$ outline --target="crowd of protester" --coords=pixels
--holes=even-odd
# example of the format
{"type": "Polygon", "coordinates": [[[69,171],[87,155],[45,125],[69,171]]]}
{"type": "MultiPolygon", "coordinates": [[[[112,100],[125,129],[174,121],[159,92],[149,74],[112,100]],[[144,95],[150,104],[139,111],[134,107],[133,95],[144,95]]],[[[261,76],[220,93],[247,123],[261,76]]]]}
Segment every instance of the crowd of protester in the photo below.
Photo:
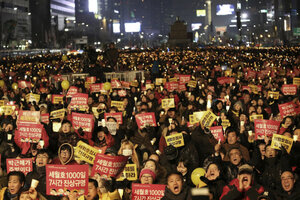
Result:
{"type": "Polygon", "coordinates": [[[88,93],[88,103],[85,110],[72,109],[70,105],[71,97],[67,97],[68,90],[62,86],[62,77],[57,75],[80,73],[88,73],[96,78],[95,83],[106,83],[104,71],[114,71],[116,66],[111,66],[105,58],[105,54],[99,54],[97,58],[91,58],[87,55],[71,55],[64,57],[59,54],[38,55],[29,57],[1,58],[0,65],[2,82],[0,92],[0,98],[6,105],[13,104],[16,110],[9,115],[1,114],[0,152],[1,156],[0,181],[0,199],[88,199],[131,199],[131,186],[133,182],[144,184],[167,184],[163,200],[171,200],[192,199],[190,188],[203,186],[195,185],[191,177],[194,169],[202,168],[207,172],[200,179],[209,189],[211,199],[231,200],[244,199],[255,200],[259,199],[290,200],[300,199],[299,177],[300,129],[300,114],[299,84],[294,95],[287,95],[282,92],[282,85],[292,85],[295,78],[300,77],[300,48],[268,48],[267,49],[249,48],[213,48],[177,50],[165,50],[161,49],[141,51],[119,51],[117,63],[119,69],[124,71],[145,70],[145,78],[138,77],[130,87],[110,88],[104,92],[91,92],[87,86],[85,77],[69,80],[70,86],[76,86],[79,93],[88,93]],[[113,178],[89,177],[88,194],[82,197],[74,193],[61,197],[46,194],[46,164],[64,165],[87,164],[74,156],[74,148],[80,140],[100,150],[102,154],[114,156],[121,155],[129,157],[128,163],[135,164],[138,170],[138,177],[136,181],[117,181],[113,178]],[[39,111],[42,115],[60,109],[65,109],[64,118],[52,119],[47,123],[42,122],[43,128],[41,142],[33,143],[22,141],[15,134],[18,127],[18,113],[22,110],[39,111]],[[255,124],[249,117],[262,114],[264,120],[271,120],[281,122],[277,134],[293,139],[292,149],[288,151],[282,146],[276,149],[272,145],[272,135],[255,138],[255,124]],[[223,128],[225,140],[221,142],[214,137],[209,127],[199,123],[191,124],[190,115],[198,111],[212,111],[217,117],[210,127],[222,126],[222,122],[229,120],[230,126],[223,128]],[[94,117],[95,124],[91,132],[85,132],[80,128],[75,130],[70,119],[72,112],[94,114],[94,107],[97,111],[94,117]],[[34,170],[25,176],[22,172],[14,171],[7,173],[6,160],[11,158],[32,158],[34,170]],[[190,80],[196,81],[196,86],[185,82],[183,90],[171,90],[161,83],[156,84],[157,79],[165,78],[167,82],[174,81],[175,74],[190,75],[190,80]],[[138,127],[135,117],[137,114],[155,112],[157,126],[138,127]],[[122,125],[114,118],[108,118],[107,122],[116,123],[117,130],[112,131],[103,124],[104,114],[122,112],[123,121],[122,125]],[[168,146],[165,137],[182,132],[184,145],[180,147],[168,146]],[[283,117],[277,105],[293,102],[295,114],[283,117]],[[162,108],[162,99],[174,99],[175,106],[171,108],[162,108]],[[63,102],[54,105],[51,99],[51,95],[64,94],[63,102]],[[30,93],[40,94],[40,101],[27,101],[25,96],[30,93]],[[219,77],[233,77],[235,82],[220,83],[219,77]],[[111,101],[123,101],[123,108],[111,107],[111,101]],[[252,91],[242,86],[260,85],[262,90],[252,91]],[[31,82],[26,87],[14,86],[19,81],[31,82]],[[40,184],[35,188],[30,186],[33,179],[38,180],[40,184]],[[53,125],[60,123],[60,130],[54,130],[53,125]],[[280,92],[277,98],[267,92],[280,92]],[[126,94],[120,96],[119,90],[125,90],[126,94]]]}

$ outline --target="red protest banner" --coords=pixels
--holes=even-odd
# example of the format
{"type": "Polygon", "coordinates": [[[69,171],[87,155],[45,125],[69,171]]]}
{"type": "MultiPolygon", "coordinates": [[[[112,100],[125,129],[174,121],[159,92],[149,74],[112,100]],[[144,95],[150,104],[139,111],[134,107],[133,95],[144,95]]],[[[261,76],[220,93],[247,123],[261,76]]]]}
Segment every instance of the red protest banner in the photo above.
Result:
{"type": "Polygon", "coordinates": [[[282,91],[284,95],[296,95],[297,91],[297,85],[290,84],[288,85],[283,85],[282,87],[282,91]]]}
{"type": "Polygon", "coordinates": [[[130,82],[122,81],[121,82],[122,87],[126,89],[130,89],[130,82]]]}
{"type": "Polygon", "coordinates": [[[170,92],[174,92],[172,91],[177,90],[179,85],[178,82],[166,82],[166,83],[164,87],[170,92]]]}
{"type": "Polygon", "coordinates": [[[79,129],[80,127],[86,132],[92,132],[94,126],[94,122],[93,115],[91,114],[87,114],[77,113],[73,112],[72,115],[72,124],[75,130],[79,129]]]}
{"type": "Polygon", "coordinates": [[[289,103],[279,104],[278,106],[279,108],[280,114],[282,117],[283,118],[287,116],[293,116],[297,114],[295,107],[296,109],[296,107],[294,103],[292,102],[287,102],[289,103]]]}
{"type": "Polygon", "coordinates": [[[46,114],[41,114],[41,122],[48,124],[50,122],[49,119],[49,113],[44,113],[46,114]]]}
{"type": "Polygon", "coordinates": [[[179,84],[183,84],[188,83],[191,79],[191,75],[187,75],[175,74],[175,78],[176,76],[179,80],[179,84]]]}
{"type": "Polygon", "coordinates": [[[90,92],[92,93],[101,92],[105,92],[104,85],[103,83],[97,83],[95,84],[91,84],[90,87],[90,92]]]}
{"type": "Polygon", "coordinates": [[[154,184],[143,184],[133,183],[132,186],[132,200],[159,200],[164,196],[165,190],[166,185],[154,184]]]}
{"type": "Polygon", "coordinates": [[[42,133],[43,125],[41,124],[32,124],[20,123],[18,126],[18,130],[16,134],[19,134],[20,141],[23,142],[37,143],[41,138],[42,137],[42,133]]]}
{"type": "Polygon", "coordinates": [[[152,126],[156,127],[156,123],[155,114],[152,112],[150,113],[137,114],[135,117],[137,124],[139,128],[140,129],[141,129],[148,125],[151,126],[152,126]]]}
{"type": "Polygon", "coordinates": [[[252,70],[248,70],[248,72],[247,72],[245,77],[247,78],[245,79],[254,78],[256,77],[256,72],[252,70]]]}
{"type": "Polygon", "coordinates": [[[118,95],[121,97],[125,97],[127,94],[126,90],[118,90],[118,95]]]}
{"type": "Polygon", "coordinates": [[[112,117],[116,119],[119,124],[123,124],[122,112],[119,112],[115,113],[104,113],[105,120],[107,121],[107,118],[112,117]]]}
{"type": "Polygon", "coordinates": [[[178,90],[179,92],[184,91],[186,91],[187,90],[185,84],[179,84],[178,86],[178,90]]]}
{"type": "Polygon", "coordinates": [[[280,122],[272,120],[255,119],[254,121],[255,131],[255,139],[262,139],[266,136],[270,137],[274,134],[278,134],[277,133],[280,127],[280,122]]]}
{"type": "Polygon", "coordinates": [[[78,93],[74,95],[71,100],[70,104],[71,106],[74,105],[87,105],[88,99],[88,94],[82,93],[78,93]]]}
{"type": "Polygon", "coordinates": [[[26,87],[31,88],[31,82],[25,81],[20,80],[19,82],[18,80],[18,87],[21,89],[25,89],[26,87]]]}
{"type": "Polygon", "coordinates": [[[119,89],[122,88],[121,82],[118,80],[115,79],[111,80],[111,88],[115,89],[119,89]]]}
{"type": "Polygon", "coordinates": [[[71,86],[68,91],[66,97],[69,98],[74,96],[74,95],[78,93],[78,88],[75,86],[71,86]]]}
{"type": "Polygon", "coordinates": [[[223,127],[221,126],[212,126],[214,127],[210,127],[210,130],[215,139],[218,141],[220,140],[221,142],[225,142],[225,139],[223,133],[223,127]]]}
{"type": "Polygon", "coordinates": [[[7,170],[7,174],[8,173],[12,171],[20,171],[24,173],[25,175],[33,170],[32,159],[30,158],[26,158],[22,159],[6,159],[7,170]]]}
{"type": "Polygon", "coordinates": [[[217,78],[218,83],[222,85],[223,84],[227,84],[234,83],[235,82],[235,78],[231,77],[221,77],[217,78]]]}
{"type": "Polygon", "coordinates": [[[89,166],[87,165],[46,165],[46,194],[48,195],[59,196],[67,196],[70,192],[75,191],[80,195],[87,194],[88,192],[88,176],[89,166]]]}
{"type": "Polygon", "coordinates": [[[91,83],[95,83],[96,81],[96,77],[94,76],[90,77],[86,77],[86,82],[91,83]]]}
{"type": "Polygon", "coordinates": [[[27,123],[34,124],[39,123],[40,119],[40,112],[38,111],[32,111],[20,110],[19,112],[18,123],[27,123]]]}
{"type": "Polygon", "coordinates": [[[122,172],[127,162],[128,158],[129,157],[123,156],[112,156],[100,154],[97,154],[95,158],[94,164],[92,170],[92,176],[96,173],[100,174],[101,176],[105,175],[108,177],[115,177],[117,178],[122,172]]]}

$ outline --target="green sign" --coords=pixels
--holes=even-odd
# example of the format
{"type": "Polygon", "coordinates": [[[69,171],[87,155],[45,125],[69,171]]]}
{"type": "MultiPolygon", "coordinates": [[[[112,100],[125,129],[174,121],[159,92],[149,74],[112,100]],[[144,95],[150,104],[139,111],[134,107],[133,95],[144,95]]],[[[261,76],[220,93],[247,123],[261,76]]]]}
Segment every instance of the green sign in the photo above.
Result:
{"type": "Polygon", "coordinates": [[[293,31],[293,35],[296,36],[300,36],[300,27],[296,28],[294,28],[293,31]]]}

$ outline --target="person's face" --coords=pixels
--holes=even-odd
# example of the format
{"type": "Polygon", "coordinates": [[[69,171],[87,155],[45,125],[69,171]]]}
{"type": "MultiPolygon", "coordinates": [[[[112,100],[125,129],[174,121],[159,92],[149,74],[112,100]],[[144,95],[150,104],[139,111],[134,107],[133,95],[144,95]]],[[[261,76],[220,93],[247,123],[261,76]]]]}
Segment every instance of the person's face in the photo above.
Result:
{"type": "Polygon", "coordinates": [[[241,109],[241,108],[240,104],[235,104],[235,110],[238,111],[241,109]]]}
{"type": "Polygon", "coordinates": [[[68,161],[71,155],[70,154],[69,150],[61,150],[60,154],[61,158],[61,159],[64,163],[68,161]]]}
{"type": "Polygon", "coordinates": [[[98,100],[100,101],[98,102],[103,102],[101,103],[105,102],[105,97],[101,95],[101,97],[100,95],[98,100]]]}
{"type": "Polygon", "coordinates": [[[8,182],[8,189],[10,193],[11,194],[13,195],[18,193],[21,188],[22,188],[23,184],[24,183],[21,183],[18,176],[12,175],[14,176],[10,176],[8,182]]]}
{"type": "Polygon", "coordinates": [[[175,111],[168,111],[168,116],[172,118],[175,116],[175,111]]]}
{"type": "Polygon", "coordinates": [[[250,174],[244,173],[239,175],[238,174],[238,179],[241,180],[242,180],[242,184],[245,185],[250,185],[252,180],[252,175],[250,174]]]}
{"type": "Polygon", "coordinates": [[[251,106],[249,108],[249,114],[255,111],[255,107],[251,106]]]}
{"type": "Polygon", "coordinates": [[[154,162],[152,161],[147,161],[144,168],[152,170],[154,173],[156,170],[156,166],[154,162]]]}
{"type": "Polygon", "coordinates": [[[220,101],[217,105],[218,110],[221,110],[222,108],[223,107],[221,102],[220,101]]]}
{"type": "Polygon", "coordinates": [[[265,144],[261,144],[257,147],[259,147],[260,152],[262,156],[265,156],[266,152],[265,147],[267,146],[265,144]]]}
{"type": "Polygon", "coordinates": [[[94,98],[90,97],[88,99],[88,105],[91,105],[93,103],[93,99],[94,98]]]}
{"type": "Polygon", "coordinates": [[[290,118],[286,118],[285,123],[286,128],[287,127],[291,125],[292,124],[292,120],[290,118]]]}
{"type": "Polygon", "coordinates": [[[261,114],[262,112],[262,108],[260,107],[258,107],[256,111],[257,111],[258,114],[261,114]]]}
{"type": "Polygon", "coordinates": [[[38,154],[36,158],[36,165],[37,167],[41,167],[46,166],[47,163],[48,165],[49,157],[47,153],[42,153],[44,154],[38,154]]]}
{"type": "Polygon", "coordinates": [[[62,126],[62,131],[63,133],[67,133],[71,131],[71,124],[69,123],[64,123],[62,126]]]}
{"type": "Polygon", "coordinates": [[[229,144],[235,144],[237,141],[237,137],[235,132],[229,132],[228,135],[228,139],[227,137],[228,143],[229,144]]]}
{"type": "Polygon", "coordinates": [[[292,173],[287,171],[285,172],[281,175],[281,180],[282,188],[285,190],[283,191],[289,192],[293,189],[295,181],[295,179],[292,173]]]}
{"type": "Polygon", "coordinates": [[[172,175],[168,177],[168,181],[167,185],[168,189],[170,189],[173,194],[177,195],[181,192],[183,183],[181,177],[179,175],[175,174],[172,175]]]}
{"type": "Polygon", "coordinates": [[[276,156],[276,150],[272,148],[270,147],[272,146],[267,146],[266,151],[266,157],[268,158],[272,158],[276,156]]]}
{"type": "Polygon", "coordinates": [[[242,156],[239,150],[237,149],[232,149],[229,153],[230,162],[235,165],[238,165],[240,162],[242,158],[242,156]]]}
{"type": "Polygon", "coordinates": [[[247,94],[245,95],[244,96],[244,102],[246,103],[250,102],[250,96],[251,95],[247,94]]]}
{"type": "Polygon", "coordinates": [[[93,183],[91,182],[89,182],[88,185],[88,195],[85,195],[85,196],[87,200],[91,200],[95,198],[97,194],[97,189],[93,183]]]}
{"type": "Polygon", "coordinates": [[[245,123],[246,119],[246,115],[245,114],[241,114],[240,117],[240,121],[244,121],[245,123]]]}
{"type": "Polygon", "coordinates": [[[32,200],[29,194],[27,193],[22,193],[20,196],[19,200],[32,200]]]}
{"type": "Polygon", "coordinates": [[[141,184],[153,184],[153,179],[151,175],[152,174],[143,174],[141,177],[141,184]]]}
{"type": "Polygon", "coordinates": [[[13,130],[13,128],[12,124],[7,124],[5,127],[5,132],[9,132],[9,131],[13,130]]]}
{"type": "Polygon", "coordinates": [[[207,175],[205,176],[209,179],[207,180],[215,180],[218,176],[219,178],[220,172],[220,171],[217,165],[215,164],[211,164],[208,168],[206,173],[207,175]]]}
{"type": "Polygon", "coordinates": [[[292,134],[288,132],[286,132],[282,135],[287,137],[289,138],[292,138],[292,134]]]}
{"type": "Polygon", "coordinates": [[[181,173],[183,175],[185,175],[187,172],[187,168],[185,167],[183,162],[179,162],[177,166],[177,171],[181,173]]]}
{"type": "Polygon", "coordinates": [[[299,141],[300,139],[300,129],[296,129],[294,132],[294,135],[297,135],[298,140],[296,141],[299,141]]]}
{"type": "Polygon", "coordinates": [[[98,139],[101,141],[105,138],[105,133],[103,131],[99,131],[97,134],[98,139]]]}
{"type": "Polygon", "coordinates": [[[257,103],[258,105],[262,106],[264,102],[263,101],[262,99],[259,99],[257,103]]]}

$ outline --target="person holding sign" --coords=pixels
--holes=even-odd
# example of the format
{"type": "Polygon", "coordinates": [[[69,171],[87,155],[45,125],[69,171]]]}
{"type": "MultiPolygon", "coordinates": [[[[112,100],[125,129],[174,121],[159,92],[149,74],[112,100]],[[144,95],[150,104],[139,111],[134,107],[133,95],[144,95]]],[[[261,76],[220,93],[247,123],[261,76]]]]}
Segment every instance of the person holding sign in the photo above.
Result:
{"type": "Polygon", "coordinates": [[[122,141],[121,146],[118,152],[118,155],[128,156],[129,157],[128,162],[130,164],[136,164],[138,170],[140,166],[140,164],[139,159],[133,143],[130,141],[126,139],[122,141]]]}
{"type": "Polygon", "coordinates": [[[75,131],[73,127],[71,122],[68,120],[63,120],[61,124],[62,124],[60,130],[59,128],[58,137],[58,144],[57,142],[58,147],[65,143],[68,143],[72,145],[72,146],[76,146],[77,142],[79,141],[79,137],[75,131]]]}
{"type": "Polygon", "coordinates": [[[114,144],[114,139],[111,135],[107,128],[108,127],[106,127],[101,126],[96,129],[95,129],[94,133],[97,133],[95,134],[94,135],[94,147],[100,150],[102,152],[100,153],[105,153],[106,149],[113,146],[114,144]]]}

